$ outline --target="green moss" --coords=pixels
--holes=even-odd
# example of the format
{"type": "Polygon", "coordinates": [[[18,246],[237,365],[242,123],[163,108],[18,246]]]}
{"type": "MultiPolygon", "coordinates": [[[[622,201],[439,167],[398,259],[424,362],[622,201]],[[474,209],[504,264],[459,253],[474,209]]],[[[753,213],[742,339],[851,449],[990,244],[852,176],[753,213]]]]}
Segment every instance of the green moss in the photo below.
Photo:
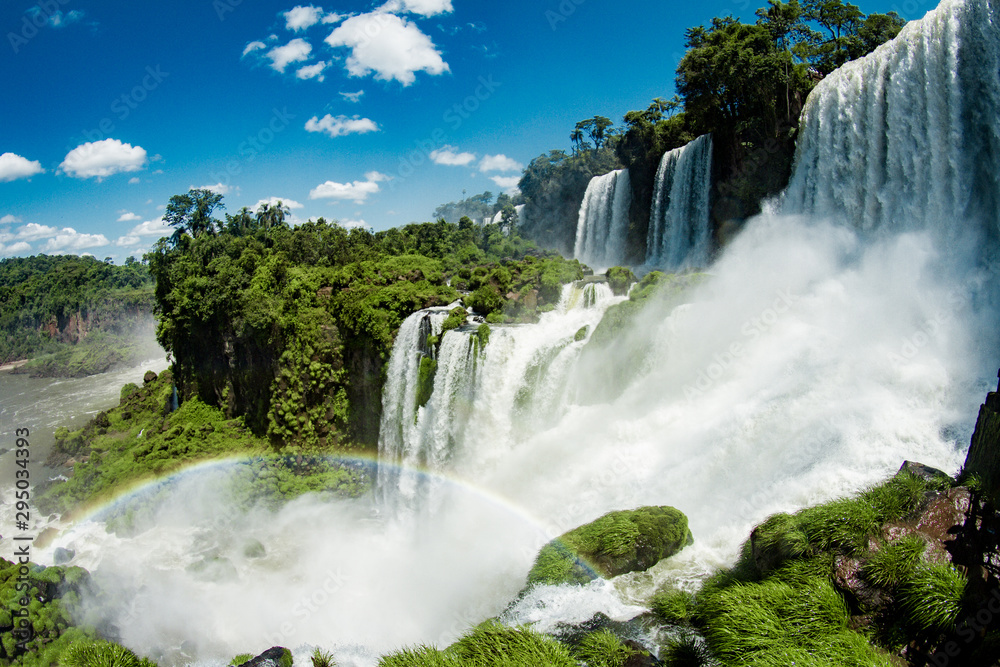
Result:
{"type": "Polygon", "coordinates": [[[292,652],[288,649],[284,647],[281,657],[278,662],[280,667],[293,667],[293,661],[294,663],[292,652]]]}
{"type": "Polygon", "coordinates": [[[442,324],[442,332],[446,332],[450,330],[456,329],[463,325],[467,322],[468,312],[463,308],[457,307],[448,312],[449,314],[442,324]]]}
{"type": "Polygon", "coordinates": [[[477,329],[476,333],[479,343],[481,349],[486,347],[490,341],[491,330],[488,324],[482,323],[477,329]]]}
{"type": "Polygon", "coordinates": [[[590,329],[589,325],[581,327],[574,336],[574,341],[579,342],[585,340],[588,334],[590,329]]]}
{"type": "Polygon", "coordinates": [[[141,389],[134,383],[128,383],[122,387],[120,394],[120,401],[123,402],[127,400],[131,396],[139,391],[141,389]]]}
{"type": "Polygon", "coordinates": [[[233,667],[237,667],[255,658],[255,654],[251,653],[243,653],[235,656],[229,661],[228,666],[233,667]]]}
{"type": "Polygon", "coordinates": [[[627,292],[631,284],[636,281],[634,274],[626,267],[611,267],[606,273],[609,285],[616,296],[624,296],[627,292]]]}
{"type": "Polygon", "coordinates": [[[662,506],[612,512],[562,535],[542,548],[528,576],[528,585],[568,583],[585,583],[599,576],[607,578],[628,572],[646,569],[660,560],[676,553],[688,543],[689,534],[686,516],[675,508],[662,506]]]}
{"type": "Polygon", "coordinates": [[[429,400],[433,392],[434,384],[434,379],[436,374],[437,364],[436,360],[431,357],[426,356],[421,358],[418,373],[418,380],[416,394],[416,405],[420,407],[424,406],[429,400]]]}
{"type": "Polygon", "coordinates": [[[505,318],[503,314],[498,312],[489,313],[486,317],[486,322],[490,324],[502,324],[505,322],[505,318]]]}

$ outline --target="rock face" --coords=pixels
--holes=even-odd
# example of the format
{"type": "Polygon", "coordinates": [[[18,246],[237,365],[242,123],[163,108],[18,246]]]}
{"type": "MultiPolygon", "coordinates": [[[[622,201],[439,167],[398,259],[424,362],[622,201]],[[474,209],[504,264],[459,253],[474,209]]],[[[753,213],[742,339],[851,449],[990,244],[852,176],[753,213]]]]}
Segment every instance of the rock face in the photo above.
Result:
{"type": "Polygon", "coordinates": [[[664,558],[671,556],[693,541],[688,526],[687,517],[676,508],[665,506],[651,506],[631,510],[610,512],[594,521],[566,533],[542,548],[528,576],[528,585],[541,584],[583,584],[599,577],[608,578],[629,572],[645,570],[664,558]]]}
{"type": "Polygon", "coordinates": [[[1000,498],[1000,384],[997,392],[990,392],[980,410],[975,431],[973,435],[963,470],[963,476],[978,475],[982,483],[982,487],[987,496],[995,500],[1000,498]]]}
{"type": "Polygon", "coordinates": [[[287,648],[281,647],[272,647],[247,662],[241,664],[237,667],[292,667],[293,660],[291,653],[287,648]]]}

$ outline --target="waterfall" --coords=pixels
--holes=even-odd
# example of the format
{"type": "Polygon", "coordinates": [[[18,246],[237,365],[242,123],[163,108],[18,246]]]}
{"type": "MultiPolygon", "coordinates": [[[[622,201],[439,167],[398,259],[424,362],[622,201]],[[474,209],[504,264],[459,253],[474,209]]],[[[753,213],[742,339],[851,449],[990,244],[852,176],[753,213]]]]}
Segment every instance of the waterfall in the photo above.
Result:
{"type": "Polygon", "coordinates": [[[625,245],[631,201],[631,188],[628,170],[622,169],[592,178],[587,188],[580,210],[574,252],[575,258],[597,270],[601,270],[623,263],[625,258],[625,245]]]}
{"type": "Polygon", "coordinates": [[[1000,210],[1000,7],[984,0],[947,0],[922,20],[908,23],[898,37],[866,57],[847,64],[826,77],[809,96],[803,113],[793,175],[780,207],[785,212],[837,217],[864,231],[877,228],[905,230],[940,228],[951,234],[971,225],[996,235],[1000,210]]]}
{"type": "MultiPolygon", "coordinates": [[[[417,405],[421,362],[425,359],[433,359],[433,350],[428,346],[427,339],[431,336],[439,336],[450,307],[440,308],[422,310],[412,314],[404,320],[397,335],[389,363],[383,393],[379,440],[379,455],[380,461],[410,465],[422,465],[420,450],[413,448],[419,413],[422,408],[417,405]]],[[[380,490],[397,485],[399,470],[395,465],[379,467],[378,482],[380,490]]]]}
{"type": "Polygon", "coordinates": [[[646,266],[672,271],[679,269],[708,265],[711,240],[709,199],[710,199],[713,145],[711,135],[703,135],[686,145],[667,152],[661,159],[656,176],[647,239],[646,266]]]}
{"type": "Polygon", "coordinates": [[[568,382],[573,363],[608,307],[624,299],[613,294],[607,283],[596,282],[564,285],[559,302],[553,312],[542,314],[539,324],[526,326],[497,326],[492,329],[487,346],[482,346],[475,325],[448,331],[441,337],[432,392],[425,406],[417,406],[417,378],[421,361],[434,353],[426,348],[427,335],[438,335],[447,309],[428,309],[411,315],[404,323],[392,352],[384,395],[383,419],[379,450],[380,465],[379,482],[383,497],[397,509],[436,503],[434,489],[441,482],[418,471],[445,471],[465,464],[476,465],[499,455],[510,442],[525,437],[542,424],[551,424],[565,412],[571,388],[568,382]],[[462,451],[473,442],[478,446],[476,451],[462,451]],[[488,442],[500,443],[499,447],[487,447],[488,442]]]}

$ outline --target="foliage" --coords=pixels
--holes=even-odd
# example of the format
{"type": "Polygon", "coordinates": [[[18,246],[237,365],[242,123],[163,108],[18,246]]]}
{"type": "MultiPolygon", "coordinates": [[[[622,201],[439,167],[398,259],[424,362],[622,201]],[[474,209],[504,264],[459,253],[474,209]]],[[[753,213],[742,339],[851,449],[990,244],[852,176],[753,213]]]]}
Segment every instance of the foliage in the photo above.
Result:
{"type": "Polygon", "coordinates": [[[624,667],[632,657],[641,652],[625,644],[615,635],[607,629],[602,630],[588,634],[572,652],[575,658],[590,667],[624,667]]]}
{"type": "Polygon", "coordinates": [[[636,281],[636,277],[629,268],[620,266],[608,269],[606,273],[609,285],[613,293],[617,296],[622,296],[626,294],[630,285],[636,281]]]}
{"type": "Polygon", "coordinates": [[[131,332],[153,309],[153,291],[152,280],[145,265],[130,257],[122,267],[90,257],[39,255],[27,258],[11,258],[0,260],[0,363],[68,350],[78,340],[76,327],[70,327],[71,319],[91,321],[93,327],[108,334],[123,335],[131,332]]]}
{"type": "Polygon", "coordinates": [[[323,651],[319,648],[315,648],[310,657],[312,667],[336,667],[337,664],[332,653],[323,651]]]}
{"type": "Polygon", "coordinates": [[[662,559],[670,556],[682,549],[691,539],[686,516],[674,507],[644,507],[633,510],[611,512],[591,522],[566,533],[544,546],[540,551],[528,576],[528,585],[570,583],[585,583],[599,576],[607,578],[627,572],[647,569],[662,559]]]}
{"type": "Polygon", "coordinates": [[[694,596],[686,591],[674,589],[657,591],[650,600],[649,604],[650,608],[657,617],[665,622],[679,625],[687,622],[690,618],[694,601],[694,596]]]}
{"type": "Polygon", "coordinates": [[[894,588],[909,578],[918,564],[926,548],[926,544],[923,539],[915,535],[903,537],[893,542],[886,544],[868,556],[863,573],[866,579],[875,585],[884,588],[894,588]]]}
{"type": "Polygon", "coordinates": [[[255,654],[251,653],[243,653],[235,656],[229,661],[228,666],[231,667],[238,667],[251,660],[255,658],[255,654]]]}
{"type": "Polygon", "coordinates": [[[102,640],[93,642],[80,642],[72,644],[60,657],[60,665],[67,667],[155,667],[155,663],[147,658],[140,658],[129,649],[119,644],[102,640]]]}
{"type": "Polygon", "coordinates": [[[899,592],[899,602],[908,622],[922,631],[946,632],[954,629],[959,614],[967,582],[965,576],[951,565],[938,563],[921,564],[901,586],[899,592]]]}

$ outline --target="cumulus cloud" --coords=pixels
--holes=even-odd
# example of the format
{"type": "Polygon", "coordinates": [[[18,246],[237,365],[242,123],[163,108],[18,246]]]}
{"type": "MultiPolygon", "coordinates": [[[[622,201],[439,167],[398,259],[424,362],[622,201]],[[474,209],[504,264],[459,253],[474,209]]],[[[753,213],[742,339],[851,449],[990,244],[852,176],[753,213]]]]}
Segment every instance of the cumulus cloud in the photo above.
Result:
{"type": "Polygon", "coordinates": [[[344,115],[334,116],[327,114],[321,119],[315,116],[306,122],[305,129],[309,132],[319,132],[326,133],[331,137],[335,137],[353,134],[360,134],[379,131],[378,125],[370,119],[356,115],[350,118],[344,115]]]}
{"type": "Polygon", "coordinates": [[[292,39],[287,45],[276,47],[267,53],[267,57],[271,59],[271,67],[282,74],[289,63],[302,62],[308,59],[312,50],[311,45],[302,38],[292,39]]]}
{"type": "Polygon", "coordinates": [[[128,222],[142,219],[141,217],[131,212],[123,210],[123,211],[118,212],[122,215],[116,220],[119,222],[128,222]]]}
{"type": "Polygon", "coordinates": [[[11,244],[7,244],[0,242],[0,256],[9,256],[22,253],[26,253],[32,249],[29,243],[21,241],[11,244]]]}
{"type": "Polygon", "coordinates": [[[495,184],[504,189],[507,194],[513,194],[518,191],[518,184],[521,178],[517,176],[504,177],[506,176],[494,176],[490,178],[495,184]]]}
{"type": "Polygon", "coordinates": [[[346,61],[346,67],[351,76],[362,77],[374,72],[375,78],[388,81],[395,79],[406,87],[415,81],[415,72],[424,71],[433,75],[439,75],[450,70],[430,38],[414,24],[396,15],[382,12],[373,12],[350,17],[339,26],[325,39],[331,47],[346,47],[352,50],[346,61]]]}
{"type": "Polygon", "coordinates": [[[360,90],[356,92],[340,92],[339,94],[347,101],[354,103],[358,103],[364,94],[364,90],[360,90]]]}
{"type": "Polygon", "coordinates": [[[294,200],[287,198],[272,197],[259,200],[255,205],[251,207],[251,210],[255,211],[259,209],[262,205],[267,204],[270,206],[276,206],[279,202],[284,206],[291,210],[302,209],[304,205],[294,200]]]}
{"type": "Polygon", "coordinates": [[[49,238],[42,248],[43,252],[51,253],[56,252],[77,251],[83,249],[109,245],[110,241],[102,234],[90,234],[78,232],[72,228],[67,227],[62,229],[55,235],[49,238]]]}
{"type": "Polygon", "coordinates": [[[304,30],[318,23],[324,13],[322,9],[314,6],[297,6],[292,9],[284,13],[286,20],[286,28],[291,31],[295,31],[304,30]]]}
{"type": "Polygon", "coordinates": [[[57,235],[59,231],[57,228],[33,223],[29,223],[18,229],[15,238],[20,240],[31,241],[53,237],[57,235]]]}
{"type": "Polygon", "coordinates": [[[496,155],[488,155],[484,156],[480,163],[479,168],[480,172],[497,171],[505,172],[514,171],[520,171],[524,169],[523,165],[512,159],[502,154],[496,155]]]}
{"type": "Polygon", "coordinates": [[[389,176],[376,171],[372,171],[365,174],[366,181],[354,181],[350,183],[340,183],[328,181],[318,186],[310,191],[310,199],[326,199],[349,200],[357,204],[363,204],[369,196],[380,191],[379,182],[390,180],[389,176]]]}
{"type": "Polygon", "coordinates": [[[435,150],[430,153],[430,157],[434,163],[442,165],[453,166],[466,166],[475,160],[477,156],[473,153],[467,152],[458,153],[454,146],[446,145],[441,148],[435,150]]]}
{"type": "Polygon", "coordinates": [[[196,189],[207,190],[220,195],[228,195],[232,190],[231,185],[220,183],[198,186],[199,187],[192,186],[188,189],[196,189]]]}
{"type": "Polygon", "coordinates": [[[113,244],[120,247],[133,246],[141,242],[141,240],[138,236],[130,235],[126,235],[118,238],[113,244]]]}
{"type": "Polygon", "coordinates": [[[11,214],[7,214],[0,218],[0,224],[18,223],[21,222],[21,219],[11,214]]]}
{"type": "Polygon", "coordinates": [[[161,219],[145,221],[136,226],[129,232],[129,236],[155,236],[159,237],[171,235],[174,230],[161,219]]]}
{"type": "Polygon", "coordinates": [[[250,53],[259,50],[266,48],[266,44],[260,41],[253,41],[248,43],[243,52],[242,55],[244,57],[250,53]]]}
{"type": "Polygon", "coordinates": [[[316,78],[321,82],[325,80],[323,72],[329,63],[325,61],[321,61],[315,64],[303,67],[297,70],[296,77],[300,79],[305,80],[316,78]]]}
{"type": "Polygon", "coordinates": [[[84,143],[70,151],[60,165],[60,169],[68,175],[77,178],[86,178],[95,177],[99,179],[122,172],[133,172],[142,169],[147,161],[146,149],[113,139],[106,139],[101,141],[84,143]]]}
{"type": "Polygon", "coordinates": [[[11,181],[22,178],[27,178],[40,173],[44,173],[39,161],[32,161],[13,153],[8,152],[0,155],[0,182],[4,182],[11,181]]]}
{"type": "Polygon", "coordinates": [[[338,221],[339,225],[348,229],[370,229],[370,226],[363,220],[342,220],[338,221]]]}
{"type": "Polygon", "coordinates": [[[395,12],[405,11],[423,16],[432,16],[444,13],[449,13],[453,11],[452,0],[390,0],[380,8],[382,11],[395,12]]]}

